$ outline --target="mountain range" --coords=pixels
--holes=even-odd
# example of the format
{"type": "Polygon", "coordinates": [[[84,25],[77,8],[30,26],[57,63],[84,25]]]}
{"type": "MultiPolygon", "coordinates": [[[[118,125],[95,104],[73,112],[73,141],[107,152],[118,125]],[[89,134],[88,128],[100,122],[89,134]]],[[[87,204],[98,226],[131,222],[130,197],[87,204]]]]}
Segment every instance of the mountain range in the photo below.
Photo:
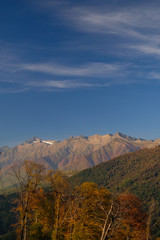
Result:
{"type": "Polygon", "coordinates": [[[112,134],[100,135],[95,135],[87,137],[82,136],[75,137],[71,137],[62,141],[48,140],[43,140],[37,137],[34,137],[23,143],[12,148],[4,147],[0,148],[1,153],[0,156],[0,167],[3,173],[7,172],[10,168],[17,164],[21,163],[28,160],[43,164],[47,169],[58,169],[67,171],[72,170],[82,170],[87,168],[92,167],[100,163],[105,162],[112,158],[119,156],[126,153],[135,151],[144,148],[151,148],[156,146],[160,144],[160,139],[154,140],[149,141],[144,139],[131,137],[119,132],[113,135],[112,134]]]}

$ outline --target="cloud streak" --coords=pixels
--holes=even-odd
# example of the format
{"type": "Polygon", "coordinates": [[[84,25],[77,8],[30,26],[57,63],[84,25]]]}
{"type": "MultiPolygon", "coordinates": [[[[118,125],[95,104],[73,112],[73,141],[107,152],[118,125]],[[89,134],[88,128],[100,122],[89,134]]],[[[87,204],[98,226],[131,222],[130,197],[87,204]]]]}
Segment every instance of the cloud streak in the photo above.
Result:
{"type": "Polygon", "coordinates": [[[106,87],[110,85],[106,83],[105,84],[89,83],[83,81],[71,80],[60,80],[62,81],[54,80],[48,80],[46,81],[36,81],[28,82],[27,85],[30,86],[41,88],[46,88],[46,89],[50,88],[65,89],[82,88],[99,87],[106,87]]]}
{"type": "MultiPolygon", "coordinates": [[[[68,0],[59,1],[55,0],[47,0],[45,1],[41,0],[37,1],[37,8],[44,12],[47,12],[53,25],[55,25],[55,19],[57,19],[59,24],[76,31],[87,33],[89,35],[94,34],[94,38],[98,40],[98,36],[107,40],[108,36],[114,39],[114,44],[109,43],[111,47],[108,51],[112,50],[112,52],[115,56],[118,53],[112,49],[119,50],[123,55],[138,56],[142,56],[147,55],[153,57],[159,56],[160,49],[159,45],[160,37],[160,30],[159,26],[160,18],[160,4],[156,1],[148,2],[150,1],[144,1],[137,3],[133,3],[129,2],[124,4],[123,0],[119,1],[119,3],[110,1],[100,1],[98,5],[96,1],[91,2],[87,1],[79,2],[68,0]],[[122,51],[126,48],[126,52],[122,51]]],[[[103,48],[106,56],[108,52],[105,49],[107,48],[107,44],[103,43],[103,46],[99,45],[99,53],[103,48]]],[[[95,51],[95,45],[87,43],[89,51],[95,51]]],[[[91,40],[91,43],[94,43],[93,35],[91,40]]],[[[77,50],[76,45],[73,49],[77,50]]]]}
{"type": "Polygon", "coordinates": [[[52,91],[55,89],[68,89],[108,87],[112,85],[131,84],[137,82],[137,70],[138,74],[144,77],[143,69],[137,69],[135,65],[123,63],[112,63],[95,62],[76,65],[63,65],[55,62],[51,63],[21,63],[17,61],[14,65],[12,62],[12,70],[6,68],[10,68],[10,62],[6,61],[5,70],[8,74],[4,80],[1,76],[0,82],[2,86],[3,83],[4,87],[0,91],[2,93],[18,93],[27,91],[32,90],[52,91]],[[8,87],[12,84],[13,87],[16,86],[14,89],[8,87]],[[57,79],[49,79],[52,76],[57,79]],[[36,75],[33,75],[35,71],[36,75]],[[4,84],[6,84],[7,88],[6,88],[4,84]],[[66,79],[69,77],[71,79],[66,79]]]}
{"type": "Polygon", "coordinates": [[[148,32],[149,29],[151,34],[153,30],[154,31],[159,31],[159,25],[160,17],[159,12],[160,8],[155,8],[151,6],[147,6],[143,5],[143,6],[132,7],[128,7],[116,9],[97,9],[77,7],[71,9],[65,10],[65,14],[66,18],[82,30],[89,32],[97,32],[113,34],[122,35],[134,36],[140,39],[146,39],[145,32],[148,32]]]}
{"type": "Polygon", "coordinates": [[[34,89],[46,91],[56,89],[69,89],[84,88],[107,87],[111,85],[111,80],[116,76],[117,78],[126,76],[128,74],[127,65],[124,65],[117,63],[93,62],[81,64],[74,64],[68,65],[60,64],[55,62],[43,63],[23,63],[23,59],[17,56],[14,61],[8,54],[3,54],[5,61],[0,61],[0,80],[1,88],[0,93],[19,93],[27,91],[34,89]],[[58,79],[55,79],[48,80],[52,76],[58,79]],[[69,77],[71,79],[65,79],[69,77]]]}
{"type": "Polygon", "coordinates": [[[0,93],[6,94],[6,93],[10,94],[8,93],[14,93],[12,94],[16,93],[14,94],[18,93],[22,93],[30,90],[30,88],[24,88],[18,89],[4,88],[0,88],[0,93]]]}
{"type": "Polygon", "coordinates": [[[160,56],[160,49],[157,43],[157,45],[152,45],[154,46],[147,44],[143,44],[141,45],[135,45],[129,46],[129,48],[135,50],[139,52],[147,55],[160,56]]]}
{"type": "Polygon", "coordinates": [[[44,73],[58,76],[62,76],[87,77],[105,77],[110,76],[116,74],[122,70],[123,66],[119,64],[110,64],[97,62],[95,63],[90,63],[79,66],[67,66],[54,63],[47,63],[27,64],[22,64],[19,68],[19,70],[24,70],[36,72],[40,72],[44,73]]]}
{"type": "Polygon", "coordinates": [[[123,45],[124,48],[128,48],[133,49],[140,53],[143,53],[154,56],[160,55],[159,41],[160,39],[160,30],[159,28],[160,16],[159,14],[160,8],[155,8],[142,6],[140,7],[121,9],[115,11],[107,12],[101,11],[80,9],[76,8],[66,16],[70,19],[70,21],[78,27],[80,31],[85,31],[89,33],[97,33],[113,35],[117,35],[125,40],[126,44],[130,38],[130,43],[123,45]],[[134,44],[136,40],[137,44],[134,44]]]}
{"type": "MultiPolygon", "coordinates": [[[[116,35],[121,38],[121,43],[123,38],[124,44],[120,44],[117,41],[117,45],[119,45],[123,48],[127,48],[131,50],[130,54],[137,53],[142,54],[147,54],[153,56],[159,55],[160,47],[159,49],[160,31],[159,27],[160,17],[160,4],[140,4],[140,3],[136,6],[127,6],[123,7],[112,6],[105,4],[101,4],[97,6],[93,4],[88,4],[88,0],[86,3],[81,4],[75,3],[71,5],[65,2],[55,9],[61,17],[61,22],[64,18],[64,24],[68,25],[76,30],[90,34],[101,34],[108,35],[112,36],[116,35]]],[[[53,12],[57,1],[46,1],[46,3],[43,3],[48,11],[53,12]]]]}

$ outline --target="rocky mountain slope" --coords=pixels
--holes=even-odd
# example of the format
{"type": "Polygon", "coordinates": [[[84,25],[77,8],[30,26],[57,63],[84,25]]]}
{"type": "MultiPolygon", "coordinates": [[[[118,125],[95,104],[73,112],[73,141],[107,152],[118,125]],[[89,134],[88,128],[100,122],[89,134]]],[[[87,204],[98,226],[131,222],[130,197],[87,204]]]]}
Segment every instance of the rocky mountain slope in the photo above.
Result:
{"type": "Polygon", "coordinates": [[[71,137],[62,141],[44,140],[35,137],[13,148],[4,148],[0,156],[0,166],[3,172],[5,172],[13,166],[18,163],[24,162],[25,160],[29,160],[37,162],[42,164],[48,169],[75,170],[80,170],[85,169],[106,161],[114,157],[116,157],[122,154],[135,151],[145,147],[153,147],[159,144],[160,140],[158,139],[154,141],[147,141],[143,139],[131,137],[121,133],[117,133],[113,135],[109,134],[105,135],[96,135],[88,137],[81,136],[75,137],[71,137]]]}
{"type": "Polygon", "coordinates": [[[0,153],[4,152],[10,149],[9,148],[8,146],[2,146],[4,147],[0,147],[0,153]]]}

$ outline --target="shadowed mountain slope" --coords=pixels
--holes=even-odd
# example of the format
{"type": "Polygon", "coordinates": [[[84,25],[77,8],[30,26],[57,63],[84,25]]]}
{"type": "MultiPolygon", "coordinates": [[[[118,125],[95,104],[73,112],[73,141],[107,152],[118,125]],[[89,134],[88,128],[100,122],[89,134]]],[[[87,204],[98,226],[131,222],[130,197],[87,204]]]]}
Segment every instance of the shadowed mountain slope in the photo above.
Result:
{"type": "Polygon", "coordinates": [[[75,175],[71,177],[72,182],[76,185],[82,184],[84,182],[94,182],[98,184],[98,185],[102,185],[107,187],[114,191],[125,191],[127,190],[135,194],[139,197],[145,201],[149,201],[153,196],[156,200],[160,201],[160,146],[156,146],[158,147],[147,149],[142,149],[138,151],[131,153],[125,154],[93,167],[82,171],[75,175]]]}

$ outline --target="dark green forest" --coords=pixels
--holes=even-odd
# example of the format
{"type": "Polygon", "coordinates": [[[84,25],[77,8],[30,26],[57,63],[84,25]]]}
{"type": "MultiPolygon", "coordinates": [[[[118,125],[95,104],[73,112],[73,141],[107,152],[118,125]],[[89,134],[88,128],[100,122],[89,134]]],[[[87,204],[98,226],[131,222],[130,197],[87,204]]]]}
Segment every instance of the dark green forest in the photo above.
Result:
{"type": "Polygon", "coordinates": [[[136,195],[146,203],[150,201],[153,196],[155,200],[160,201],[160,145],[159,147],[148,149],[144,149],[134,152],[126,154],[110,160],[104,163],[102,163],[96,166],[82,171],[71,177],[71,182],[75,185],[79,185],[85,182],[94,182],[100,186],[104,186],[111,190],[116,192],[119,191],[128,191],[136,195]]]}
{"type": "Polygon", "coordinates": [[[13,226],[16,221],[15,215],[12,211],[12,210],[14,206],[14,201],[16,197],[16,194],[9,194],[5,193],[7,194],[0,195],[0,240],[7,240],[16,239],[16,235],[13,226]]]}

